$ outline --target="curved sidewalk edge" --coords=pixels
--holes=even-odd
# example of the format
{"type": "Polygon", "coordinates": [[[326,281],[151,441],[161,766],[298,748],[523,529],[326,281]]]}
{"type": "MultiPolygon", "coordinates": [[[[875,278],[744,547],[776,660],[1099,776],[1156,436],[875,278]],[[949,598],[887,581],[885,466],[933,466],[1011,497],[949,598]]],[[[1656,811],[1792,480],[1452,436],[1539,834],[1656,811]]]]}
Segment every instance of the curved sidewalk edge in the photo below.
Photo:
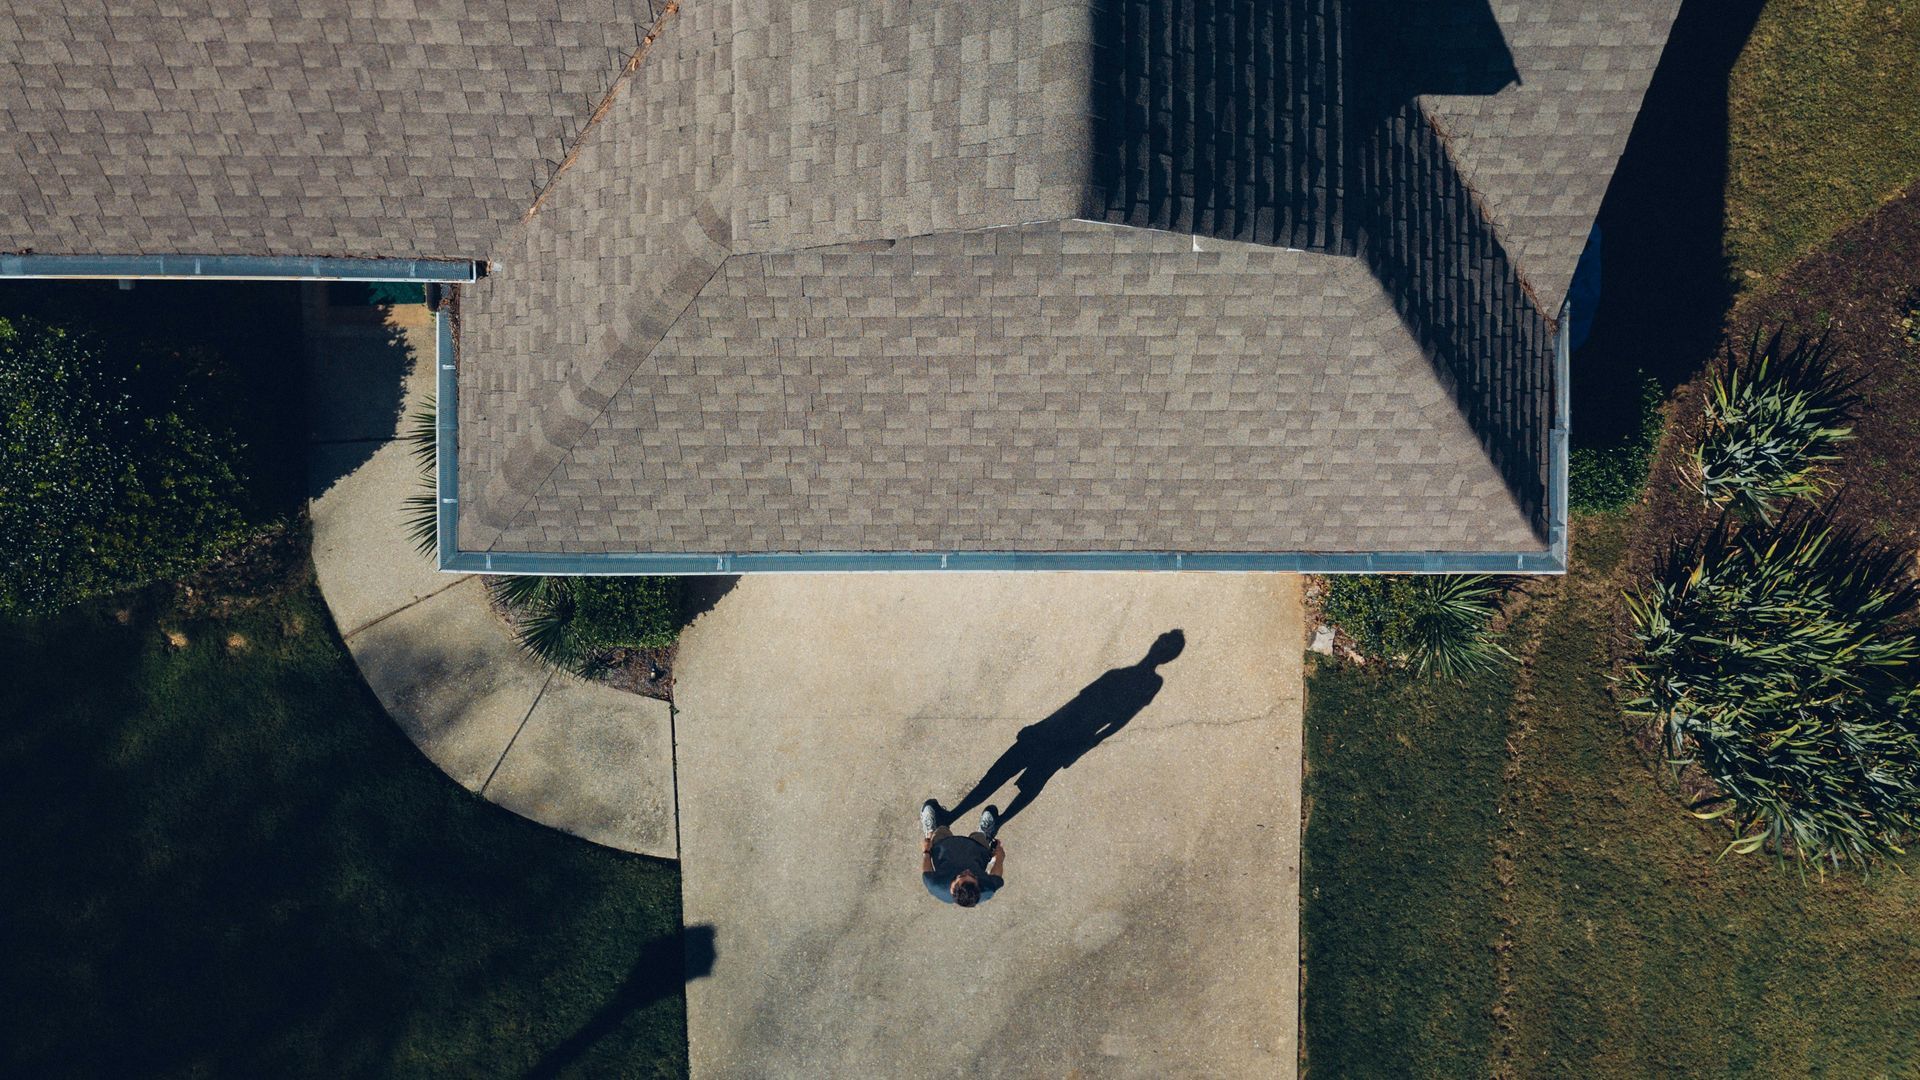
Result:
{"type": "MultiPolygon", "coordinates": [[[[390,359],[367,354],[394,349],[394,335],[356,323],[329,323],[324,307],[310,303],[308,326],[315,423],[310,451],[312,555],[321,592],[362,676],[393,720],[435,765],[463,786],[515,814],[608,847],[655,857],[678,858],[670,710],[668,704],[552,672],[522,655],[504,624],[490,612],[480,578],[439,574],[405,536],[403,504],[416,482],[417,469],[395,433],[333,432],[326,427],[329,400],[355,401],[350,389],[366,370],[389,369],[390,359]]],[[[403,413],[415,410],[430,369],[431,321],[409,307],[397,308],[387,330],[401,330],[415,362],[403,413]]]]}

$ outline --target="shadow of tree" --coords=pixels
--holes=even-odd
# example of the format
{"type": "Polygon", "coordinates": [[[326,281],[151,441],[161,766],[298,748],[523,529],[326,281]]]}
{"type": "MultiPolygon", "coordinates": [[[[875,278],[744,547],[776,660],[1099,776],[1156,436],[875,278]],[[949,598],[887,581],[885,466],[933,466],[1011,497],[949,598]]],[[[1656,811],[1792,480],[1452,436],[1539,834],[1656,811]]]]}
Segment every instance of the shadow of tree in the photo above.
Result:
{"type": "Polygon", "coordinates": [[[308,497],[317,497],[343,477],[355,471],[401,428],[406,404],[407,380],[421,361],[399,317],[418,318],[418,309],[401,309],[393,301],[398,294],[355,283],[329,283],[323,286],[311,285],[302,291],[302,311],[307,428],[313,445],[308,481],[308,497]]]}

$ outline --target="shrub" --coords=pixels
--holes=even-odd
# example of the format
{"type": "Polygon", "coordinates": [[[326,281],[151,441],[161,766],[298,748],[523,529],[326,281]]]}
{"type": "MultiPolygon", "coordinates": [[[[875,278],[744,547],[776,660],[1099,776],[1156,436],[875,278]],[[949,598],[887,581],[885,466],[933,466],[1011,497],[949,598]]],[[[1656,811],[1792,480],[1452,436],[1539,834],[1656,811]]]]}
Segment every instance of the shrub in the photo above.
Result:
{"type": "Polygon", "coordinates": [[[418,468],[416,491],[404,500],[403,511],[406,532],[420,554],[432,559],[436,557],[438,538],[437,455],[438,445],[435,399],[429,395],[422,408],[408,415],[405,420],[402,435],[418,468]]]}
{"type": "Polygon", "coordinates": [[[1727,517],[1693,545],[1676,549],[1652,583],[1627,597],[1637,651],[1620,679],[1629,712],[1660,726],[1680,763],[1695,763],[1720,789],[1708,817],[1737,814],[1737,837],[1728,850],[1749,852],[1760,849],[1860,863],[1892,851],[1920,820],[1920,723],[1915,686],[1920,643],[1903,622],[1920,597],[1905,573],[1905,555],[1810,516],[1734,531],[1727,517]]]}
{"type": "Polygon", "coordinates": [[[1509,655],[1493,638],[1490,623],[1498,607],[1499,585],[1494,579],[1483,575],[1347,575],[1328,577],[1323,609],[1326,618],[1343,629],[1363,653],[1403,663],[1419,675],[1455,678],[1490,665],[1498,657],[1509,655]]]}
{"type": "Polygon", "coordinates": [[[1573,511],[1610,512],[1621,510],[1636,501],[1643,491],[1664,420],[1661,408],[1664,396],[1660,382],[1651,376],[1642,376],[1638,401],[1637,424],[1624,440],[1609,446],[1577,446],[1569,454],[1569,506],[1573,511]]]}
{"type": "Polygon", "coordinates": [[[1703,437],[1693,453],[1692,480],[1710,505],[1734,507],[1768,521],[1777,504],[1802,496],[1816,496],[1824,490],[1823,464],[1835,459],[1834,447],[1852,434],[1845,422],[1858,403],[1851,383],[1834,370],[1824,343],[1804,341],[1782,354],[1779,334],[1763,347],[1756,340],[1743,361],[1730,356],[1708,387],[1703,437]]]}
{"type": "Polygon", "coordinates": [[[232,465],[241,449],[232,434],[199,423],[180,388],[134,366],[139,381],[113,368],[85,339],[35,319],[0,319],[0,506],[0,610],[35,613],[192,571],[245,534],[244,488],[232,465]]]}
{"type": "Polygon", "coordinates": [[[521,646],[541,662],[590,677],[602,671],[612,650],[620,648],[655,648],[670,645],[678,638],[681,612],[681,579],[674,577],[599,577],[505,576],[488,579],[494,598],[508,611],[521,646]]]}

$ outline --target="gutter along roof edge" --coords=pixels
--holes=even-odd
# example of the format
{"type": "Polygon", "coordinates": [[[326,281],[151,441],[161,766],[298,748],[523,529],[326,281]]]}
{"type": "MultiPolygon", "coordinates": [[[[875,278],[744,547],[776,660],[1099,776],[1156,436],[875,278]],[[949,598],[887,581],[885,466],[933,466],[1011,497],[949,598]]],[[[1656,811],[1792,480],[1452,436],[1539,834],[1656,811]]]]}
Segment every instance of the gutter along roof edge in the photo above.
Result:
{"type": "Polygon", "coordinates": [[[274,280],[296,280],[469,283],[480,277],[476,265],[472,260],[339,258],[288,256],[170,255],[93,256],[82,255],[0,254],[0,278],[274,280]]]}

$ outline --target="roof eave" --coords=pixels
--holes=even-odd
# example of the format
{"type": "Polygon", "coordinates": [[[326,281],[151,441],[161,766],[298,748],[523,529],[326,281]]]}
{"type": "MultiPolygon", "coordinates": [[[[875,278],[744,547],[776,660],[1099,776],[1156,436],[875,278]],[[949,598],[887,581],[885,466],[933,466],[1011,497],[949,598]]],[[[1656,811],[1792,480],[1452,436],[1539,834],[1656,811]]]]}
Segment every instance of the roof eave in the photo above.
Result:
{"type": "Polygon", "coordinates": [[[870,551],[580,553],[467,551],[459,550],[457,382],[452,321],[447,308],[436,311],[436,497],[438,508],[438,570],[450,573],[554,575],[723,575],[753,573],[1100,571],[1275,572],[1331,574],[1370,573],[1461,573],[1557,575],[1567,570],[1567,396],[1568,320],[1561,318],[1556,336],[1554,421],[1550,433],[1547,546],[1533,551],[1200,552],[1196,551],[870,551]]]}

